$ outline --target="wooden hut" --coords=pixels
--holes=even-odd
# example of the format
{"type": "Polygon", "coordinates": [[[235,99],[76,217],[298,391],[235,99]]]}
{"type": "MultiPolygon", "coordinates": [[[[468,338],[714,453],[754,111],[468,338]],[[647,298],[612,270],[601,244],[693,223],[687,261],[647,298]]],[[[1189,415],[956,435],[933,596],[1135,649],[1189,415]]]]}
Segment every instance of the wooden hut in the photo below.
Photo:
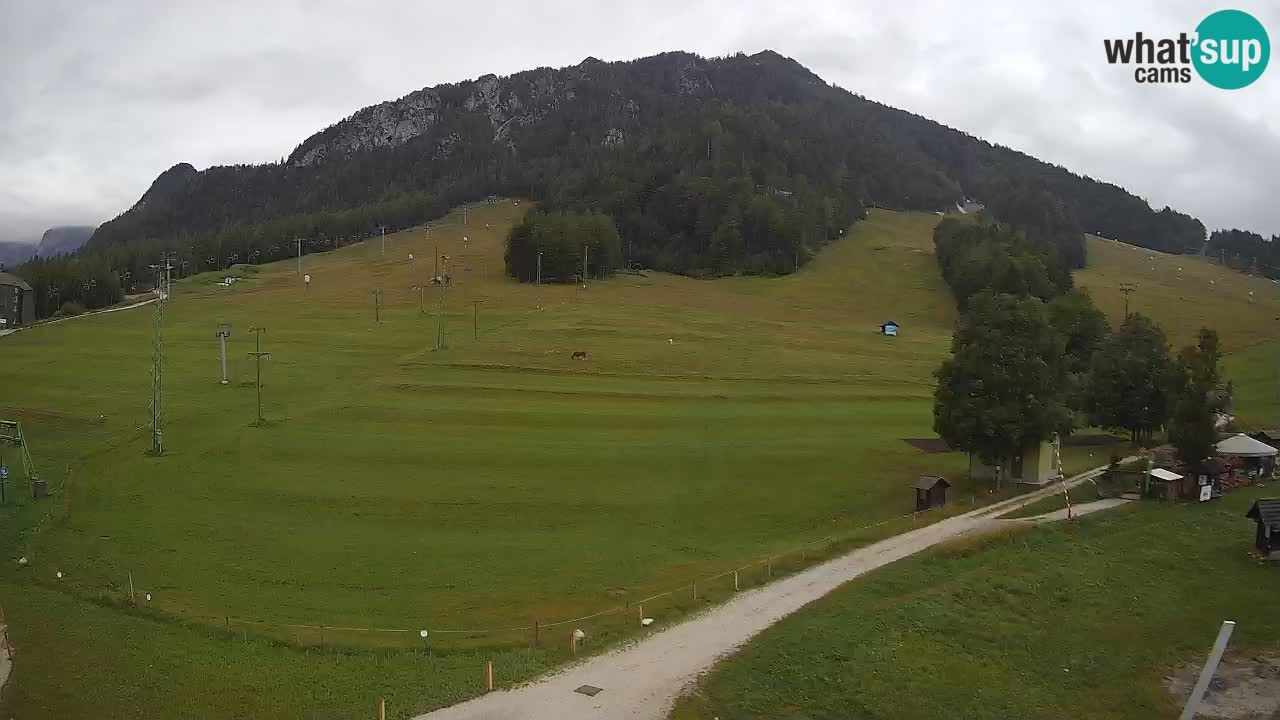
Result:
{"type": "Polygon", "coordinates": [[[1148,496],[1164,500],[1178,500],[1185,498],[1183,482],[1184,476],[1163,468],[1152,468],[1149,473],[1148,496]]]}
{"type": "Polygon", "coordinates": [[[919,477],[915,484],[916,496],[916,511],[924,511],[936,507],[942,507],[945,503],[946,489],[951,485],[941,476],[924,475],[919,477]]]}
{"type": "Polygon", "coordinates": [[[1245,516],[1256,522],[1255,546],[1265,559],[1280,560],[1280,498],[1268,498],[1255,501],[1245,516]]]}

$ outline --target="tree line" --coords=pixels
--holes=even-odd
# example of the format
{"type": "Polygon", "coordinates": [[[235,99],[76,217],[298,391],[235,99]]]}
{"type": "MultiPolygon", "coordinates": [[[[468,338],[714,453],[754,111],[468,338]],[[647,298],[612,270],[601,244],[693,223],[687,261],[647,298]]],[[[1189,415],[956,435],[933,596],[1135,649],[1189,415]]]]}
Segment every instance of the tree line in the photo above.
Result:
{"type": "Polygon", "coordinates": [[[1210,236],[1206,250],[1206,254],[1216,259],[1221,263],[1240,271],[1259,274],[1270,279],[1280,279],[1280,236],[1273,236],[1267,239],[1256,233],[1235,229],[1228,230],[1215,230],[1210,236]]]}
{"type": "Polygon", "coordinates": [[[109,270],[107,265],[94,258],[75,255],[58,255],[51,257],[35,257],[19,266],[21,276],[32,286],[36,319],[42,319],[60,314],[76,314],[85,310],[113,305],[124,299],[124,279],[109,270]]]}
{"type": "Polygon", "coordinates": [[[1006,225],[949,217],[939,222],[933,233],[935,252],[941,272],[961,308],[966,308],[971,297],[983,289],[996,293],[1035,297],[1046,302],[1073,288],[1069,262],[1052,242],[1029,238],[1026,233],[1006,225]]]}
{"type": "Polygon", "coordinates": [[[1197,468],[1211,453],[1216,438],[1215,419],[1230,405],[1231,387],[1221,375],[1217,332],[1207,328],[1200,330],[1198,341],[1173,355],[1164,333],[1154,321],[1138,313],[1130,314],[1114,332],[1085,290],[1047,284],[1035,251],[1015,232],[998,225],[943,221],[934,233],[941,267],[963,308],[952,339],[952,355],[938,368],[934,400],[934,430],[953,448],[970,452],[988,465],[1004,465],[1027,448],[1084,424],[1128,432],[1133,443],[1150,443],[1153,434],[1163,429],[1185,463],[1197,468]],[[1009,248],[1014,255],[1006,265],[987,248],[1009,248]],[[991,273],[985,286],[973,279],[983,266],[991,273]],[[958,244],[969,243],[979,248],[971,258],[958,244]],[[949,263],[964,270],[945,270],[949,263]]]}
{"type": "Polygon", "coordinates": [[[621,263],[621,242],[613,220],[608,216],[597,212],[577,213],[531,211],[508,232],[504,261],[507,274],[522,282],[572,282],[611,276],[621,263]]]}

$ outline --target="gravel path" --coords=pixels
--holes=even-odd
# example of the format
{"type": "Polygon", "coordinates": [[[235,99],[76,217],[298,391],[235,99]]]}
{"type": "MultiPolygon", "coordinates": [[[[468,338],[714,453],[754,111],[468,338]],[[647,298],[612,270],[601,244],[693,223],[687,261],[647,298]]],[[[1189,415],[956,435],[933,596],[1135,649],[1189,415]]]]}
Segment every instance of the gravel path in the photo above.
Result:
{"type": "Polygon", "coordinates": [[[103,314],[128,310],[148,305],[157,301],[154,297],[150,299],[123,305],[118,305],[99,310],[89,311],[76,315],[53,320],[44,321],[36,325],[16,328],[0,331],[0,337],[37,327],[59,323],[74,319],[87,317],[99,314],[103,314]]]}
{"type": "MultiPolygon", "coordinates": [[[[637,641],[571,666],[514,689],[499,691],[417,717],[421,720],[595,720],[629,719],[664,720],[677,697],[718,659],[741,646],[758,633],[789,614],[867,572],[919,552],[944,541],[1001,526],[998,516],[1031,501],[1062,491],[1057,483],[1024,496],[994,504],[866,546],[797,574],[742,593],[729,602],[637,641]],[[583,684],[603,688],[594,698],[573,691],[583,684]]],[[[1068,485],[1076,485],[1101,473],[1104,467],[1068,479],[1068,485]]]]}
{"type": "MultiPolygon", "coordinates": [[[[1084,503],[1072,504],[1072,517],[1078,517],[1132,502],[1131,500],[1120,498],[1108,498],[1084,503]]],[[[1005,519],[1004,522],[1017,523],[1030,523],[1034,524],[1066,520],[1068,513],[1066,507],[1047,513],[1030,517],[1005,519]]]]}

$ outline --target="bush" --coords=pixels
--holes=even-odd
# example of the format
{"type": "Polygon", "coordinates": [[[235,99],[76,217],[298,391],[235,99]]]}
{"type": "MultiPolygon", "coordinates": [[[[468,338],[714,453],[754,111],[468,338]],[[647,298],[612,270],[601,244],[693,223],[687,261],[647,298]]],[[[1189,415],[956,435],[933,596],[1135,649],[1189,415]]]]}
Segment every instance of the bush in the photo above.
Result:
{"type": "Polygon", "coordinates": [[[76,316],[82,314],[86,311],[84,306],[75,302],[69,301],[62,304],[56,315],[60,317],[67,317],[76,316]]]}

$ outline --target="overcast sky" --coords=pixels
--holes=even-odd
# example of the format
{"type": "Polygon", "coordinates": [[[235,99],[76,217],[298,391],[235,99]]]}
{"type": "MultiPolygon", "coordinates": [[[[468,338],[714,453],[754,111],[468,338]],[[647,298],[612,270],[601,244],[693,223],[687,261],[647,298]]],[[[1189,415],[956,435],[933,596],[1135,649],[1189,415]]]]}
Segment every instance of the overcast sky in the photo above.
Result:
{"type": "Polygon", "coordinates": [[[363,107],[426,86],[535,67],[573,65],[588,56],[617,61],[677,48],[712,55],[773,49],[800,62],[833,84],[1129,189],[1159,208],[1167,204],[1201,218],[1209,228],[1234,225],[1270,235],[1280,233],[1280,59],[1249,88],[1224,92],[1198,80],[1186,85],[1138,85],[1130,68],[1106,65],[1102,38],[1189,32],[1209,13],[1228,6],[1253,12],[1280,44],[1280,4],[1240,0],[1224,6],[1184,0],[1121,3],[1083,0],[1042,8],[1041,3],[913,0],[798,2],[726,0],[649,1],[629,10],[596,0],[553,2],[384,2],[380,0],[174,0],[164,1],[0,0],[0,240],[36,240],[47,225],[104,222],[133,204],[159,172],[182,160],[197,166],[279,160],[310,134],[363,107]]]}

